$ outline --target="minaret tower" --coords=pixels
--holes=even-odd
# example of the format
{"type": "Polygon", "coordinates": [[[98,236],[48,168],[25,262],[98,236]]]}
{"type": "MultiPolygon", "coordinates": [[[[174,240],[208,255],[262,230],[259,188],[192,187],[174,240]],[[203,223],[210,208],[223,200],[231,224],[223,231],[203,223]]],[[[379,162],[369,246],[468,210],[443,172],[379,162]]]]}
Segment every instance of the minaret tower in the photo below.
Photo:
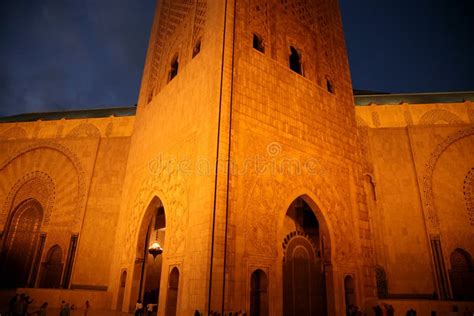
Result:
{"type": "Polygon", "coordinates": [[[119,309],[129,310],[138,298],[157,297],[159,313],[167,315],[191,315],[196,309],[207,315],[207,311],[230,312],[245,311],[253,315],[341,315],[349,303],[363,306],[375,296],[370,229],[361,180],[362,176],[350,76],[338,0],[159,0],[157,7],[142,82],[124,189],[117,241],[116,265],[111,272],[114,280],[125,270],[127,274],[122,303],[117,280],[114,299],[119,309]],[[153,242],[160,242],[164,253],[153,259],[146,251],[153,242]]]}

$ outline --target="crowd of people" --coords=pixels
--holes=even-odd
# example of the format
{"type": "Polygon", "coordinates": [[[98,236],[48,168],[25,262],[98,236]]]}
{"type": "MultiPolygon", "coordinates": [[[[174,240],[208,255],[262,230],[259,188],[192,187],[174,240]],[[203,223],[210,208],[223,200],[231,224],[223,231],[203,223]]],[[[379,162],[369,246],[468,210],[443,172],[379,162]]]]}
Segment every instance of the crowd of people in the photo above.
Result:
{"type": "MultiPolygon", "coordinates": [[[[38,309],[31,311],[30,305],[35,301],[28,296],[29,295],[24,294],[16,294],[9,302],[9,307],[6,316],[27,316],[31,315],[46,316],[48,306],[48,302],[44,302],[38,309]]],[[[148,303],[145,307],[141,300],[138,300],[135,306],[135,316],[151,316],[155,315],[157,304],[148,303]]],[[[395,311],[392,305],[386,304],[373,306],[373,309],[376,316],[380,316],[384,315],[389,316],[393,316],[395,311]]],[[[71,310],[76,309],[76,306],[63,300],[61,303],[60,308],[59,316],[71,316],[71,310]]],[[[246,312],[239,311],[235,312],[230,312],[223,315],[219,312],[211,311],[205,316],[247,316],[246,312]]],[[[469,316],[474,315],[467,307],[461,315],[461,313],[458,306],[454,305],[450,314],[450,315],[469,316]]],[[[362,313],[356,305],[350,305],[347,309],[346,316],[362,316],[362,313]]],[[[88,316],[90,307],[90,303],[87,299],[82,308],[84,316],[88,316]]],[[[405,312],[407,316],[417,316],[417,311],[411,308],[405,312]]],[[[205,315],[196,309],[194,316],[203,316],[205,315]]],[[[435,316],[438,315],[434,310],[430,315],[435,316]]]]}
{"type": "MultiPolygon", "coordinates": [[[[48,302],[43,302],[39,309],[33,310],[29,307],[34,301],[32,298],[31,301],[29,296],[25,294],[16,294],[9,302],[9,306],[6,315],[9,316],[26,316],[33,315],[42,316],[46,316],[48,307],[48,302]]],[[[76,306],[67,302],[63,300],[60,306],[59,316],[71,316],[71,310],[76,309],[76,306]]],[[[87,316],[90,308],[90,304],[87,299],[83,307],[84,314],[82,315],[87,316]]]]}
{"type": "MultiPolygon", "coordinates": [[[[151,316],[155,315],[157,304],[154,304],[148,303],[145,307],[141,300],[138,300],[135,305],[135,316],[151,316]]],[[[211,311],[205,316],[248,316],[246,312],[239,311],[235,312],[230,312],[226,313],[223,315],[219,312],[215,311],[211,311]]],[[[197,310],[194,312],[194,316],[204,316],[206,315],[205,314],[197,310]]]]}
{"type": "MultiPolygon", "coordinates": [[[[376,316],[392,316],[395,314],[395,310],[393,306],[388,304],[383,304],[382,306],[378,305],[374,306],[373,309],[375,313],[376,316]]],[[[473,316],[474,314],[467,306],[462,314],[459,310],[459,308],[457,305],[453,305],[452,308],[451,313],[450,311],[449,316],[473,316]]],[[[409,316],[415,316],[417,315],[417,311],[415,309],[411,308],[406,311],[404,315],[409,316]]],[[[431,311],[431,316],[437,316],[439,312],[435,311],[431,311]]]]}
{"type": "MultiPolygon", "coordinates": [[[[231,312],[225,313],[222,315],[220,312],[214,311],[211,310],[208,315],[208,316],[247,316],[247,313],[240,310],[236,312],[231,312]]],[[[196,310],[194,316],[204,316],[204,314],[196,310]]]]}
{"type": "Polygon", "coordinates": [[[9,302],[9,310],[7,314],[7,315],[16,316],[22,316],[31,315],[31,313],[28,313],[29,306],[33,303],[33,300],[30,300],[30,297],[25,294],[24,293],[20,294],[17,293],[9,302]]]}

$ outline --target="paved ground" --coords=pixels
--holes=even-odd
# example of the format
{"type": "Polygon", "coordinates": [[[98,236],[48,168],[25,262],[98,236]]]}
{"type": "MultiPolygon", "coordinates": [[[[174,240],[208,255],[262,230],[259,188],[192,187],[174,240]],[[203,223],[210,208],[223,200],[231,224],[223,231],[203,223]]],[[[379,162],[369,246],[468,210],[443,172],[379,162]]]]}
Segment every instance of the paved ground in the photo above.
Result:
{"type": "MultiPolygon", "coordinates": [[[[89,310],[88,316],[129,316],[133,314],[131,314],[113,311],[105,311],[89,310]]],[[[59,316],[60,314],[60,310],[58,309],[48,309],[47,312],[47,316],[59,316]]],[[[71,312],[71,316],[82,316],[84,315],[84,311],[80,310],[74,310],[72,311],[71,312]]],[[[4,316],[6,314],[0,310],[0,316],[4,316]]],[[[32,308],[28,311],[30,312],[34,311],[37,309],[33,308],[32,308]]]]}

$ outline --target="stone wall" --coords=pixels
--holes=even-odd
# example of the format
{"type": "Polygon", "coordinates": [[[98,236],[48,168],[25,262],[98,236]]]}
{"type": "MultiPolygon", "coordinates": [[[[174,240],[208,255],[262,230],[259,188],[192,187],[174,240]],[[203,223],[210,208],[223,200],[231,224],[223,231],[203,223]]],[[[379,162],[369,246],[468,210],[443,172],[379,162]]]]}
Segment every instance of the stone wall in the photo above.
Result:
{"type": "Polygon", "coordinates": [[[284,255],[283,238],[283,220],[290,204],[300,196],[309,204],[323,228],[322,236],[326,243],[323,247],[328,295],[327,301],[329,314],[342,314],[344,307],[344,277],[350,275],[356,280],[357,303],[362,304],[375,296],[375,272],[371,269],[372,251],[371,228],[366,213],[366,199],[360,179],[363,175],[355,124],[351,85],[340,18],[336,1],[313,1],[306,8],[303,2],[238,1],[234,55],[235,61],[232,103],[230,159],[232,166],[229,187],[229,213],[226,272],[226,310],[250,310],[250,275],[257,269],[268,272],[269,284],[270,315],[277,315],[283,312],[283,273],[281,263],[284,255]],[[289,69],[290,46],[297,48],[301,54],[303,70],[302,76],[289,69]],[[253,48],[253,34],[261,35],[265,46],[264,53],[253,48]],[[334,89],[329,92],[328,79],[334,89]]]}
{"type": "MultiPolygon", "coordinates": [[[[224,18],[224,6],[222,1],[159,1],[142,82],[139,105],[131,143],[129,159],[121,204],[121,214],[118,226],[117,243],[111,277],[115,281],[112,285],[117,294],[120,285],[118,281],[122,271],[127,270],[128,274],[123,305],[118,308],[125,311],[133,308],[137,299],[143,253],[141,249],[146,235],[146,221],[159,203],[164,206],[166,221],[166,235],[163,247],[159,313],[164,313],[170,271],[176,266],[179,270],[178,314],[191,314],[196,309],[207,310],[212,236],[212,228],[215,182],[216,154],[218,143],[218,128],[222,67],[222,45],[224,18]],[[177,76],[169,81],[171,62],[178,55],[179,65],[177,76]],[[201,38],[201,51],[193,57],[193,52],[197,37],[201,38]]],[[[113,307],[119,299],[115,294],[113,302],[113,307]]]]}
{"type": "Polygon", "coordinates": [[[46,235],[42,253],[37,254],[39,262],[36,280],[32,286],[40,286],[41,277],[48,250],[55,246],[61,247],[63,269],[61,279],[61,287],[67,283],[72,288],[107,291],[109,287],[109,273],[115,240],[116,224],[119,216],[121,191],[126,167],[130,138],[134,117],[82,119],[7,123],[0,124],[0,231],[4,231],[2,238],[6,238],[10,220],[15,209],[25,201],[33,199],[39,202],[43,211],[43,218],[39,233],[46,235]],[[71,244],[71,238],[78,238],[73,264],[68,268],[71,244]],[[71,276],[68,283],[64,276],[69,268],[71,276]]]}
{"type": "Polygon", "coordinates": [[[376,246],[377,265],[385,270],[388,288],[388,296],[414,299],[422,297],[429,298],[434,292],[438,296],[453,297],[450,288],[451,253],[457,249],[463,249],[472,255],[474,251],[472,240],[474,236],[469,190],[471,186],[469,178],[474,166],[474,130],[469,114],[474,108],[471,102],[445,104],[391,105],[357,106],[356,111],[360,134],[364,136],[364,152],[373,169],[370,175],[374,192],[371,210],[376,246]],[[432,245],[435,241],[440,243],[441,255],[444,262],[440,267],[446,276],[441,278],[434,258],[432,245]],[[446,288],[444,295],[442,286],[446,288]]]}
{"type": "Polygon", "coordinates": [[[170,271],[179,271],[177,314],[186,316],[197,310],[250,311],[251,274],[260,269],[268,279],[269,315],[283,314],[283,264],[290,238],[309,239],[285,220],[289,206],[299,198],[310,207],[317,219],[319,235],[311,242],[325,276],[328,315],[343,315],[346,303],[344,281],[349,275],[354,281],[353,302],[369,312],[373,304],[388,302],[402,309],[412,303],[423,311],[433,306],[445,310],[450,303],[427,301],[435,294],[447,299],[452,298],[449,275],[452,251],[462,249],[473,255],[474,135],[472,103],[354,106],[350,76],[337,0],[223,1],[159,0],[146,61],[136,116],[9,123],[0,123],[0,231],[6,231],[13,210],[34,198],[44,214],[40,232],[46,236],[40,262],[44,262],[47,251],[58,246],[62,249],[62,262],[67,263],[71,241],[78,241],[69,287],[76,291],[32,290],[39,299],[69,297],[72,303],[93,296],[93,306],[129,311],[137,301],[143,263],[152,260],[145,243],[148,229],[159,207],[164,207],[166,228],[159,227],[164,251],[155,267],[145,267],[145,275],[161,266],[159,313],[165,314],[170,271]],[[302,71],[298,74],[290,69],[291,46],[299,53],[302,71]],[[254,34],[262,40],[263,50],[253,48],[254,34]],[[176,77],[170,75],[177,62],[179,66],[176,77]]]}

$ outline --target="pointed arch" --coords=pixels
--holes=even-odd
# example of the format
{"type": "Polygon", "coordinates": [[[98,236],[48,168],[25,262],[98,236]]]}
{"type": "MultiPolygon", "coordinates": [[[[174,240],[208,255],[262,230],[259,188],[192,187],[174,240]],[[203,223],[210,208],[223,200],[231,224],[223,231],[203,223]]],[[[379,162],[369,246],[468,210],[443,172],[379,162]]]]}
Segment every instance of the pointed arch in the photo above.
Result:
{"type": "Polygon", "coordinates": [[[346,311],[348,311],[355,306],[356,306],[356,290],[354,278],[352,275],[346,275],[344,279],[344,283],[345,301],[346,311]]]}
{"type": "Polygon", "coordinates": [[[320,231],[325,221],[319,222],[317,215],[320,211],[316,204],[311,207],[306,201],[313,202],[306,196],[299,196],[289,206],[286,213],[282,228],[280,230],[285,234],[282,236],[283,256],[283,283],[283,309],[285,315],[327,315],[327,303],[325,265],[325,237],[320,231]]]}
{"type": "Polygon", "coordinates": [[[132,305],[139,299],[146,303],[159,303],[161,279],[163,265],[162,256],[152,256],[149,252],[150,246],[155,242],[168,252],[168,243],[165,238],[166,218],[165,209],[162,201],[158,196],[154,195],[151,199],[142,217],[139,227],[135,252],[135,264],[132,276],[132,287],[130,304],[132,305]]]}
{"type": "MultiPolygon", "coordinates": [[[[85,207],[86,188],[85,175],[82,165],[78,157],[68,148],[60,144],[53,142],[39,142],[32,145],[26,146],[9,157],[0,164],[0,177],[5,180],[4,184],[8,187],[12,187],[6,199],[6,206],[3,212],[11,210],[12,202],[19,188],[27,180],[37,177],[42,179],[52,188],[56,186],[68,185],[75,194],[70,194],[65,197],[63,192],[55,192],[55,201],[62,200],[64,205],[55,205],[58,207],[67,207],[69,211],[67,215],[72,225],[79,221],[85,207]],[[54,164],[49,163],[53,156],[56,160],[54,164]],[[37,170],[31,173],[31,169],[37,170]]],[[[48,207],[53,207],[52,203],[51,206],[44,205],[46,213],[46,225],[50,215],[48,207]]]]}
{"type": "Polygon", "coordinates": [[[430,224],[434,227],[439,227],[439,220],[436,208],[434,204],[433,183],[433,177],[434,171],[439,160],[441,156],[451,145],[464,138],[474,136],[474,128],[470,128],[461,130],[457,132],[452,134],[440,143],[431,154],[426,164],[426,166],[422,184],[423,186],[423,192],[425,211],[425,215],[428,219],[430,224]]]}
{"type": "Polygon", "coordinates": [[[148,230],[152,221],[156,215],[158,209],[162,208],[164,209],[163,201],[155,194],[151,199],[142,217],[139,228],[138,233],[137,240],[136,257],[139,258],[143,257],[143,250],[145,246],[145,242],[148,230]]]}
{"type": "Polygon", "coordinates": [[[117,304],[116,309],[119,311],[123,311],[123,306],[125,290],[126,285],[127,281],[127,270],[125,269],[121,271],[120,278],[120,282],[119,286],[117,304]]]}
{"type": "Polygon", "coordinates": [[[165,315],[168,316],[173,316],[177,315],[178,306],[179,286],[180,273],[178,267],[173,267],[169,275],[168,284],[165,315]]]}
{"type": "Polygon", "coordinates": [[[5,140],[28,139],[28,135],[25,129],[17,126],[16,127],[12,127],[8,129],[0,134],[0,139],[5,140]]]}
{"type": "Polygon", "coordinates": [[[299,50],[292,46],[290,46],[289,65],[290,69],[300,75],[304,76],[303,70],[302,57],[301,53],[299,50]]]}
{"type": "Polygon", "coordinates": [[[67,135],[67,137],[76,138],[99,138],[101,137],[101,133],[99,129],[93,124],[89,123],[81,123],[73,128],[67,135]]]}
{"type": "Polygon", "coordinates": [[[459,300],[474,300],[474,264],[471,256],[468,252],[461,248],[457,248],[451,253],[450,257],[451,271],[450,270],[451,285],[454,299],[459,300]]]}
{"type": "MultiPolygon", "coordinates": [[[[323,212],[319,206],[322,202],[308,190],[303,189],[301,190],[297,190],[289,196],[293,196],[286,200],[285,207],[287,211],[295,201],[300,200],[304,201],[309,207],[311,211],[315,217],[318,223],[320,238],[317,242],[321,244],[321,255],[324,261],[324,264],[328,265],[332,264],[333,258],[332,256],[335,245],[332,243],[334,238],[331,234],[335,231],[331,227],[331,223],[328,219],[328,215],[324,212],[323,212]]],[[[287,216],[287,212],[286,212],[280,216],[278,224],[280,228],[280,236],[282,235],[281,228],[283,225],[284,218],[287,216]]]]}
{"type": "Polygon", "coordinates": [[[56,244],[49,249],[46,255],[46,261],[42,264],[42,268],[40,280],[40,288],[54,288],[56,289],[61,287],[61,278],[63,271],[63,252],[61,247],[56,244]]]}
{"type": "Polygon", "coordinates": [[[22,287],[26,287],[32,277],[31,274],[34,270],[33,263],[39,240],[40,230],[43,220],[43,208],[39,202],[34,199],[29,199],[20,204],[14,211],[6,227],[6,236],[2,245],[0,263],[0,274],[2,281],[2,287],[9,288],[22,287]]]}
{"type": "Polygon", "coordinates": [[[269,287],[267,274],[261,269],[257,269],[253,271],[250,277],[250,315],[254,316],[269,316],[269,306],[268,287],[269,287]]]}
{"type": "Polygon", "coordinates": [[[10,190],[5,201],[3,210],[0,214],[0,224],[5,222],[11,215],[6,213],[15,209],[19,204],[27,199],[33,198],[39,202],[44,208],[44,220],[43,225],[48,226],[55,198],[55,185],[51,177],[46,173],[39,171],[34,171],[26,174],[16,181],[16,182],[10,190]]]}
{"type": "Polygon", "coordinates": [[[422,125],[446,124],[450,124],[453,125],[458,124],[462,124],[464,123],[460,117],[453,113],[449,111],[442,109],[436,109],[425,112],[420,119],[419,124],[422,125]]]}

